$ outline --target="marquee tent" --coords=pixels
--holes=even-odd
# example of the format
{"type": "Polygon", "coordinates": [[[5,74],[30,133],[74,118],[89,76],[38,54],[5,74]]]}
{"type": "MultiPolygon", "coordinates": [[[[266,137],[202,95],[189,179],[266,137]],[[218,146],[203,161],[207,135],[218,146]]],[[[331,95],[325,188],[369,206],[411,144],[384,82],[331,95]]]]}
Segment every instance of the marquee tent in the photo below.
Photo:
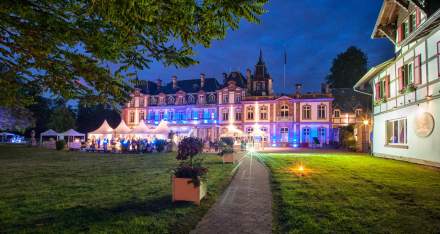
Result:
{"type": "Polygon", "coordinates": [[[55,137],[56,141],[57,139],[58,141],[59,135],[60,134],[55,131],[51,129],[50,129],[46,131],[41,133],[40,136],[40,144],[42,144],[43,137],[55,137]]]}
{"type": "Polygon", "coordinates": [[[68,141],[70,142],[74,140],[76,138],[84,139],[85,138],[85,134],[81,133],[78,132],[73,129],[70,129],[64,132],[59,134],[60,137],[65,138],[63,137],[67,137],[69,138],[68,141]]]}
{"type": "Polygon", "coordinates": [[[159,124],[154,130],[154,134],[155,134],[157,138],[163,139],[167,139],[169,134],[170,130],[168,126],[168,122],[162,120],[159,124]]]}
{"type": "Polygon", "coordinates": [[[121,120],[121,121],[118,126],[114,129],[114,134],[118,137],[122,137],[130,134],[132,130],[127,126],[124,120],[121,120]]]}
{"type": "Polygon", "coordinates": [[[88,138],[111,138],[114,130],[112,129],[106,120],[105,119],[101,126],[97,129],[93,131],[88,133],[88,138]]]}
{"type": "Polygon", "coordinates": [[[131,130],[130,134],[135,135],[137,137],[143,137],[152,136],[150,135],[154,134],[154,129],[149,128],[142,119],[139,124],[135,128],[131,130]]]}

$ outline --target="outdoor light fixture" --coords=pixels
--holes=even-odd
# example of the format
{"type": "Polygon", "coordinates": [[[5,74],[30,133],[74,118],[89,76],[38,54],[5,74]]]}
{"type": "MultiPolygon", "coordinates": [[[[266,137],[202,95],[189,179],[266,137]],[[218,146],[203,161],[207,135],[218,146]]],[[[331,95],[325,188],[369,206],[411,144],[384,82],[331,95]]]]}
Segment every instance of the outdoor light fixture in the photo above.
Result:
{"type": "Polygon", "coordinates": [[[369,123],[369,122],[366,118],[364,121],[363,119],[363,124],[366,125],[370,124],[369,123]]]}

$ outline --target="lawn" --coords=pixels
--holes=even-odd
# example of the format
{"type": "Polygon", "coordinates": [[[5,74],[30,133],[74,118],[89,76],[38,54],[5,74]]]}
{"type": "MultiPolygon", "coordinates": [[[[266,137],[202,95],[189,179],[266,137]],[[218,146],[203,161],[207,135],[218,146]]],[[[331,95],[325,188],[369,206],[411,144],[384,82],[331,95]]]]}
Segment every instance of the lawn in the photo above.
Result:
{"type": "Polygon", "coordinates": [[[261,155],[262,160],[268,165],[272,173],[272,185],[274,200],[275,232],[280,233],[408,233],[440,233],[440,169],[398,161],[383,159],[359,154],[339,153],[313,153],[311,154],[271,154],[261,155]],[[304,165],[305,171],[302,175],[297,169],[299,164],[304,165]]]}
{"type": "Polygon", "coordinates": [[[77,233],[82,232],[145,233],[186,233],[193,228],[228,184],[232,176],[232,165],[223,165],[220,158],[214,155],[204,155],[206,164],[209,169],[208,178],[208,197],[203,200],[200,207],[187,203],[172,204],[170,172],[176,164],[175,153],[138,155],[102,154],[52,151],[34,148],[0,145],[0,233],[5,232],[77,233]]]}

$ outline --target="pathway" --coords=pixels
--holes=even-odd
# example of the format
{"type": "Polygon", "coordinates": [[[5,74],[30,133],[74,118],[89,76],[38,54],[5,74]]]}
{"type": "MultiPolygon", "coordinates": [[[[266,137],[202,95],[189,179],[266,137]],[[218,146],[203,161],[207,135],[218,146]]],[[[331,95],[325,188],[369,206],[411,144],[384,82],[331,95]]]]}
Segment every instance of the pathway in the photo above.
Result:
{"type": "Polygon", "coordinates": [[[254,157],[248,155],[242,158],[237,172],[229,186],[219,199],[198,224],[196,229],[190,232],[194,234],[215,233],[271,233],[272,229],[272,196],[270,188],[269,175],[268,169],[264,166],[254,157]]]}

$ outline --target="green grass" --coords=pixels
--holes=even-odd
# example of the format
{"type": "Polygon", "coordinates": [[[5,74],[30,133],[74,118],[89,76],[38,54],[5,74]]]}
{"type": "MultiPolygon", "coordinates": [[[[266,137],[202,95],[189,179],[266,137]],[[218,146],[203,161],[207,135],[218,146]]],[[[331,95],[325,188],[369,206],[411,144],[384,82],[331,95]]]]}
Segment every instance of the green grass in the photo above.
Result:
{"type": "Polygon", "coordinates": [[[269,167],[272,173],[272,185],[274,200],[274,231],[280,233],[440,233],[440,169],[402,162],[372,157],[359,154],[329,154],[311,154],[270,154],[262,155],[262,159],[269,167]],[[306,167],[306,172],[304,177],[288,169],[302,163],[306,167]]]}
{"type": "Polygon", "coordinates": [[[24,147],[0,145],[0,233],[4,232],[77,233],[81,232],[122,233],[186,233],[193,228],[228,184],[232,176],[232,165],[223,165],[219,157],[212,155],[204,155],[206,164],[209,169],[208,178],[208,195],[200,207],[187,203],[171,203],[171,188],[170,171],[176,165],[175,154],[119,155],[53,151],[24,147]]]}

